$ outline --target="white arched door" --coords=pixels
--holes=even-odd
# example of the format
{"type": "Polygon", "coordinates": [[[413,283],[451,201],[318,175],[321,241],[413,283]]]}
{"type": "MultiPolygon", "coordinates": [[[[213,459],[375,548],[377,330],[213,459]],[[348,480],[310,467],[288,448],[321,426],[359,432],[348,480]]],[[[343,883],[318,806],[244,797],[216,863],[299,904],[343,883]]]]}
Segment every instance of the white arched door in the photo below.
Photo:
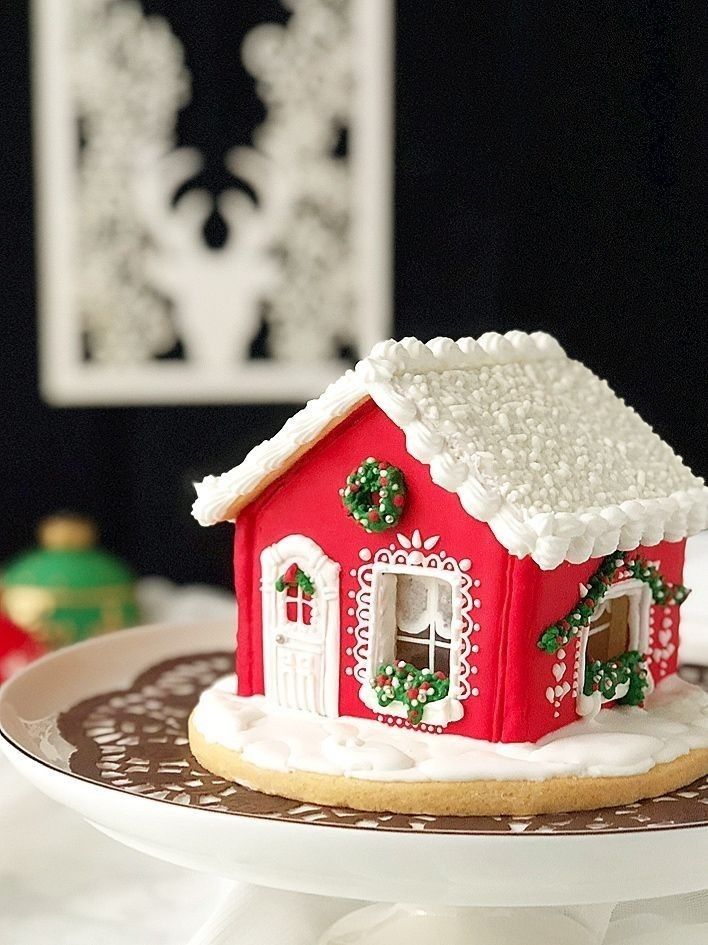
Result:
{"type": "Polygon", "coordinates": [[[339,564],[328,557],[316,543],[306,536],[293,534],[264,549],[261,554],[261,575],[263,646],[265,693],[268,700],[283,707],[334,717],[338,716],[340,655],[339,648],[339,564]],[[296,571],[306,576],[307,581],[284,583],[282,578],[296,571]],[[311,594],[303,585],[312,587],[311,594]]]}

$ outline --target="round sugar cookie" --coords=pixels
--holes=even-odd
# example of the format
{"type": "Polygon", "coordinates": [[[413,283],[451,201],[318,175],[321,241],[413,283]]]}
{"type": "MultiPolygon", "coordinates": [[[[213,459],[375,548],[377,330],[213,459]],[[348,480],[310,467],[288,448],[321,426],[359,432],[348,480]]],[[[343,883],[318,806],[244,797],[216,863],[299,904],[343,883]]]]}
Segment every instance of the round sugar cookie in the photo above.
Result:
{"type": "Polygon", "coordinates": [[[464,816],[529,815],[622,806],[647,797],[657,796],[689,784],[708,772],[708,749],[695,749],[667,763],[657,764],[645,773],[631,776],[596,777],[556,777],[540,780],[394,781],[372,781],[349,776],[336,776],[305,771],[281,771],[266,769],[245,761],[241,753],[205,739],[189,717],[189,745],[197,761],[212,773],[260,792],[325,806],[342,807],[379,812],[464,816]]]}

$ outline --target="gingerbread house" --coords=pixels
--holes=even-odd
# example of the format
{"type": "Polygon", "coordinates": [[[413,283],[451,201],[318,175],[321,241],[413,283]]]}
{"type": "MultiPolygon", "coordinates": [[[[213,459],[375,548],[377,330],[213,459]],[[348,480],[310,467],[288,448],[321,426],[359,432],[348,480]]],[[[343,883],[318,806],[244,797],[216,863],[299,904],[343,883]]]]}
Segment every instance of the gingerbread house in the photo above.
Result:
{"type": "Polygon", "coordinates": [[[619,702],[638,705],[657,682],[676,671],[685,538],[707,526],[708,489],[640,417],[587,368],[571,359],[548,334],[512,332],[453,340],[383,342],[234,469],[198,483],[194,515],[204,525],[235,520],[235,579],[238,604],[237,681],[239,696],[262,695],[280,707],[327,717],[365,717],[387,724],[501,742],[534,741],[562,726],[619,702]]]}

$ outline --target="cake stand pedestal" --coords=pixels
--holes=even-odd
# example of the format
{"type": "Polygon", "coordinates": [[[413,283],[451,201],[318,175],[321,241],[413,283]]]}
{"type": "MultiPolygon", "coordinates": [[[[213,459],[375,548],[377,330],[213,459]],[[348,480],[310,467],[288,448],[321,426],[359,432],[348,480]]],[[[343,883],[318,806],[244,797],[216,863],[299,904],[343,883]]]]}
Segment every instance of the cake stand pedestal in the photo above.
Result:
{"type": "MultiPolygon", "coordinates": [[[[555,945],[598,945],[603,939],[614,905],[597,905],[587,908],[485,908],[425,907],[396,904],[377,904],[348,913],[317,940],[317,945],[390,945],[391,941],[444,942],[448,945],[555,945]]],[[[213,914],[201,929],[189,941],[188,945],[240,945],[239,935],[244,915],[243,899],[239,893],[227,891],[213,914]]],[[[279,904],[274,894],[272,907],[277,909],[279,904]]]]}
{"type": "Polygon", "coordinates": [[[614,903],[696,891],[708,887],[708,777],[666,797],[616,810],[522,818],[440,818],[373,814],[325,808],[257,794],[219,779],[200,768],[188,752],[186,718],[199,690],[230,669],[230,625],[145,628],[117,633],[60,651],[35,663],[0,690],[0,746],[21,774],[47,795],[75,811],[103,833],[139,851],[188,868],[207,872],[218,878],[241,883],[224,893],[217,910],[189,945],[243,945],[247,925],[243,883],[270,889],[254,896],[271,918],[266,938],[292,945],[377,945],[393,941],[441,941],[448,945],[539,945],[600,943],[614,903]],[[309,939],[298,937],[297,930],[316,927],[310,920],[316,911],[320,922],[309,939]],[[282,921],[283,935],[269,934],[282,921]],[[347,915],[346,900],[357,900],[347,915]]]}
{"type": "Polygon", "coordinates": [[[393,941],[407,941],[444,942],[450,945],[545,945],[552,943],[572,943],[576,945],[600,945],[612,911],[612,906],[600,906],[601,922],[594,921],[592,930],[581,920],[558,910],[544,909],[455,909],[425,908],[397,905],[391,906],[377,905],[356,912],[337,923],[320,940],[319,945],[388,945],[393,941]]]}

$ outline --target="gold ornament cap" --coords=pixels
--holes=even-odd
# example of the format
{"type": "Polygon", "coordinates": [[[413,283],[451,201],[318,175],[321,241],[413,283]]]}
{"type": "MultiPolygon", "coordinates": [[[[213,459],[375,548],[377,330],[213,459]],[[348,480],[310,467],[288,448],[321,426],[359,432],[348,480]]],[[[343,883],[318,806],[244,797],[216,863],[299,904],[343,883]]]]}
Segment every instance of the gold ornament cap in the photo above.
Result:
{"type": "Polygon", "coordinates": [[[70,513],[60,513],[43,519],[39,524],[37,533],[39,542],[43,548],[51,550],[84,550],[95,546],[98,539],[98,530],[94,521],[87,517],[70,513]]]}

